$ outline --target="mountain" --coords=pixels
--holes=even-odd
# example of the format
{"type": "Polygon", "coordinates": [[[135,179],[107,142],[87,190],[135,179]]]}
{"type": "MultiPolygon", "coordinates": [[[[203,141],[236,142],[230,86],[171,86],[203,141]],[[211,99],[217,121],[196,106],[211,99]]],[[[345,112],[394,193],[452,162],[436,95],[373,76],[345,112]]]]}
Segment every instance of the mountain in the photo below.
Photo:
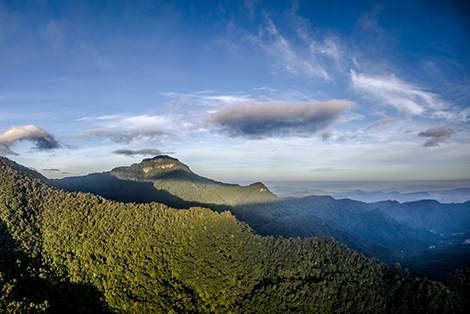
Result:
{"type": "Polygon", "coordinates": [[[466,313],[470,307],[467,296],[470,291],[470,270],[461,271],[438,281],[411,274],[396,265],[392,267],[365,257],[328,237],[301,239],[258,236],[245,224],[238,221],[228,212],[218,213],[205,208],[175,209],[156,203],[141,204],[116,202],[88,193],[69,193],[54,187],[41,176],[5,158],[0,159],[0,312],[6,313],[358,313],[466,313]]]}
{"type": "Polygon", "coordinates": [[[72,177],[51,181],[57,186],[69,191],[91,192],[109,199],[127,202],[147,203],[152,201],[161,202],[179,208],[203,204],[215,206],[232,206],[256,203],[264,203],[280,200],[277,196],[270,192],[268,188],[262,183],[254,183],[248,186],[241,186],[237,184],[226,184],[202,177],[192,172],[188,166],[173,158],[166,156],[158,156],[153,158],[144,160],[140,163],[134,164],[129,167],[118,167],[109,172],[81,177],[72,177]]]}

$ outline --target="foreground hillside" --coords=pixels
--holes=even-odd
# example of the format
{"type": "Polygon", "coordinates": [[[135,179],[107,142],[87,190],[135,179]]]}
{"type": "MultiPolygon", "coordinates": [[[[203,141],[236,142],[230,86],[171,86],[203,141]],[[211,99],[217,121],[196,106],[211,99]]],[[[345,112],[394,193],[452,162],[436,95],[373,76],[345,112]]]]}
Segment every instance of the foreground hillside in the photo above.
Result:
{"type": "Polygon", "coordinates": [[[105,312],[128,313],[464,313],[468,310],[469,272],[460,272],[439,282],[411,275],[397,266],[391,267],[365,257],[329,238],[290,239],[258,236],[246,225],[238,221],[228,212],[218,213],[202,208],[176,210],[157,203],[144,204],[120,203],[89,194],[64,192],[50,185],[39,175],[4,158],[0,158],[0,291],[0,311],[7,313],[92,313],[105,312]]]}

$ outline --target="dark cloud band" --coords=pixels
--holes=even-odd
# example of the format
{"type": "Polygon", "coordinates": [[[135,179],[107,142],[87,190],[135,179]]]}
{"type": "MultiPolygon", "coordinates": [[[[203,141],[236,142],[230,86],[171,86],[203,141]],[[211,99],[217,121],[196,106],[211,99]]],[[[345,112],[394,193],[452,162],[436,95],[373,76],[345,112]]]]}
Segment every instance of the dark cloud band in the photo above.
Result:
{"type": "Polygon", "coordinates": [[[117,154],[123,155],[131,157],[137,155],[149,155],[153,156],[165,154],[174,154],[171,152],[163,152],[157,149],[146,148],[144,149],[137,150],[123,149],[119,149],[112,152],[112,153],[117,154]]]}
{"type": "Polygon", "coordinates": [[[216,112],[209,115],[207,122],[221,132],[226,134],[231,137],[244,137],[258,139],[272,137],[285,137],[294,136],[307,137],[337,121],[345,111],[349,110],[352,106],[352,102],[340,100],[332,100],[327,102],[301,102],[289,103],[273,102],[257,104],[249,106],[245,104],[236,104],[227,106],[216,112]]]}

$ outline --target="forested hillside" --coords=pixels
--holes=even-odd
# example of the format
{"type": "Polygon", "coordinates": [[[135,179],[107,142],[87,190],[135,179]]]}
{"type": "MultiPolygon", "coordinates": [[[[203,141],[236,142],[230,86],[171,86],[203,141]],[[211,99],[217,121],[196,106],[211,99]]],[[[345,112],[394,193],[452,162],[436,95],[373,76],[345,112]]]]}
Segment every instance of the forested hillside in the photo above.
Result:
{"type": "Polygon", "coordinates": [[[0,264],[0,311],[7,313],[93,313],[104,312],[127,313],[466,313],[469,308],[469,270],[462,271],[439,282],[410,274],[397,265],[391,267],[364,256],[327,237],[300,239],[259,236],[228,212],[218,213],[200,207],[178,210],[157,203],[139,204],[114,202],[91,194],[65,192],[54,187],[35,173],[4,158],[0,158],[0,241],[1,245],[0,264]]]}

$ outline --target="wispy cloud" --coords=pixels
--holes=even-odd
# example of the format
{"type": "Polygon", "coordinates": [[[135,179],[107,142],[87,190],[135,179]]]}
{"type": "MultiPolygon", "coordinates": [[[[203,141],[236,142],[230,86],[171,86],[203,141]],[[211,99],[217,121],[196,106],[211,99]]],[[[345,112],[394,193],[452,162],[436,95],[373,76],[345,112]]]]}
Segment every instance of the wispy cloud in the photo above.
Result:
{"type": "Polygon", "coordinates": [[[155,115],[150,115],[146,114],[144,115],[129,116],[121,115],[109,115],[97,116],[85,117],[75,120],[78,121],[85,121],[94,123],[96,125],[101,126],[107,128],[122,128],[124,129],[141,128],[145,127],[154,128],[161,125],[168,125],[170,122],[167,117],[163,116],[155,115]]]}
{"type": "Polygon", "coordinates": [[[11,154],[12,156],[17,154],[9,148],[17,142],[26,140],[31,142],[35,145],[35,149],[40,150],[50,150],[62,147],[60,143],[56,140],[54,135],[36,126],[32,125],[28,125],[24,126],[14,126],[10,128],[6,131],[0,134],[0,154],[5,155],[11,154]]]}
{"type": "Polygon", "coordinates": [[[382,27],[380,27],[378,23],[377,16],[382,9],[382,5],[376,5],[371,12],[367,12],[363,13],[356,23],[360,29],[362,31],[378,33],[376,32],[382,32],[384,31],[382,27]]]}
{"type": "Polygon", "coordinates": [[[260,103],[249,106],[245,104],[236,104],[227,106],[222,108],[218,111],[209,115],[206,121],[211,125],[221,132],[226,134],[231,137],[244,137],[258,139],[272,137],[281,137],[298,136],[303,137],[310,136],[319,130],[325,128],[338,120],[345,111],[350,110],[352,106],[352,102],[341,100],[333,100],[325,102],[302,102],[288,103],[276,102],[260,103]]]}
{"type": "Polygon", "coordinates": [[[271,92],[276,92],[276,89],[271,88],[266,86],[258,88],[254,88],[254,90],[258,91],[271,92]]]}
{"type": "Polygon", "coordinates": [[[83,131],[72,136],[88,139],[89,138],[99,138],[113,142],[122,144],[123,143],[128,144],[136,140],[159,140],[170,136],[174,136],[174,134],[155,128],[126,129],[114,128],[103,128],[101,129],[94,129],[83,131]]]}
{"type": "Polygon", "coordinates": [[[452,111],[435,111],[432,115],[433,118],[442,119],[450,121],[462,122],[466,122],[470,121],[470,108],[467,108],[463,109],[455,109],[452,111]]]}
{"type": "Polygon", "coordinates": [[[64,33],[62,28],[57,22],[53,21],[49,21],[43,34],[43,37],[51,43],[52,47],[56,50],[62,50],[64,45],[64,33]]]}
{"type": "Polygon", "coordinates": [[[375,99],[381,104],[391,106],[400,112],[413,116],[422,114],[428,109],[438,110],[447,106],[443,101],[439,100],[438,96],[432,93],[422,91],[420,88],[402,81],[393,75],[385,76],[376,76],[359,73],[351,70],[352,85],[355,89],[368,95],[375,99]]]}
{"type": "MultiPolygon", "coordinates": [[[[346,59],[354,59],[339,38],[338,34],[332,34],[329,30],[327,31],[323,28],[318,28],[314,27],[315,23],[299,14],[299,4],[294,2],[290,16],[290,24],[299,39],[301,39],[310,53],[307,61],[316,66],[314,67],[323,69],[325,74],[324,78],[328,81],[335,79],[334,70],[331,66],[335,67],[342,70],[342,65],[346,59]]],[[[300,51],[300,49],[295,50],[300,51]]]]}
{"type": "Polygon", "coordinates": [[[247,102],[251,101],[251,95],[218,95],[211,91],[207,91],[202,91],[190,93],[177,93],[171,92],[161,93],[161,95],[176,99],[183,103],[194,103],[200,106],[206,106],[210,107],[219,106],[242,102],[247,102]]]}
{"type": "Polygon", "coordinates": [[[375,128],[375,127],[383,125],[392,123],[398,121],[398,119],[392,118],[386,118],[379,120],[369,125],[366,129],[367,130],[372,129],[370,128],[375,128]]]}
{"type": "Polygon", "coordinates": [[[425,147],[432,147],[437,146],[441,143],[444,143],[451,135],[456,134],[454,130],[447,127],[441,126],[443,127],[437,127],[421,132],[417,133],[419,137],[428,137],[429,139],[425,141],[426,142],[422,145],[425,147]]]}
{"type": "Polygon", "coordinates": [[[321,133],[322,141],[325,142],[332,140],[339,142],[344,142],[356,139],[360,139],[361,137],[360,135],[356,134],[347,134],[339,135],[334,132],[335,131],[329,130],[325,130],[325,131],[321,133]]]}
{"type": "MultiPolygon", "coordinates": [[[[307,55],[303,55],[291,47],[291,43],[283,36],[280,33],[274,24],[271,19],[266,19],[267,25],[259,35],[250,37],[251,39],[261,47],[274,63],[273,64],[274,68],[293,74],[306,76],[310,78],[319,78],[327,81],[331,79],[327,72],[315,55],[315,53],[310,53],[307,55]],[[267,39],[263,38],[265,34],[269,35],[267,39]]],[[[310,50],[310,52],[315,52],[315,48],[314,50],[310,50]]],[[[331,53],[332,49],[327,51],[331,53]]]]}
{"type": "Polygon", "coordinates": [[[340,47],[334,38],[328,38],[324,40],[322,44],[311,44],[310,46],[313,52],[319,53],[323,54],[336,61],[337,64],[340,65],[343,57],[343,54],[340,48],[340,47]]]}
{"type": "Polygon", "coordinates": [[[126,156],[132,157],[136,155],[149,155],[153,156],[165,154],[174,154],[174,152],[163,152],[157,149],[147,148],[138,150],[123,149],[119,149],[112,152],[114,154],[118,154],[126,156]]]}

